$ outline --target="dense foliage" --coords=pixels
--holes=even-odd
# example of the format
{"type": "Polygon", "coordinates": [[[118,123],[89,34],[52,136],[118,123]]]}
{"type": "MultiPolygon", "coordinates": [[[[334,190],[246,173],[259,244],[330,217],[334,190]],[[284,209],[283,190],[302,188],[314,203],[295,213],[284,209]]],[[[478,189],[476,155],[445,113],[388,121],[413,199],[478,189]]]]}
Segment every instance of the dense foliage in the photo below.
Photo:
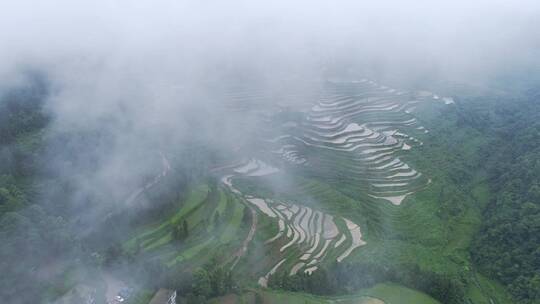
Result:
{"type": "Polygon", "coordinates": [[[46,84],[41,76],[37,74],[31,74],[28,78],[28,82],[20,87],[10,90],[1,96],[0,107],[0,144],[5,145],[15,141],[23,135],[31,133],[43,128],[47,125],[49,118],[42,112],[42,106],[44,98],[48,93],[48,89],[46,84]]]}
{"type": "Polygon", "coordinates": [[[323,295],[331,295],[347,293],[351,293],[361,289],[371,287],[379,283],[390,282],[398,283],[407,287],[422,291],[443,303],[447,303],[454,304],[463,303],[465,294],[464,287],[462,282],[451,277],[427,271],[420,270],[417,265],[383,266],[375,264],[359,263],[335,263],[327,269],[321,269],[310,275],[303,273],[292,276],[285,272],[280,272],[276,275],[270,277],[269,284],[270,287],[294,291],[301,291],[323,295]]]}
{"type": "Polygon", "coordinates": [[[39,157],[40,145],[40,132],[46,125],[49,119],[42,109],[43,101],[48,92],[41,78],[33,75],[27,85],[12,89],[0,96],[0,215],[10,211],[15,211],[27,205],[32,194],[33,179],[38,173],[42,161],[39,157]]]}
{"type": "Polygon", "coordinates": [[[488,161],[490,187],[493,194],[491,201],[485,210],[481,231],[477,235],[473,248],[473,257],[483,272],[507,285],[511,293],[522,303],[540,303],[540,92],[530,92],[521,100],[508,102],[496,108],[491,120],[495,139],[484,151],[488,161]]]}

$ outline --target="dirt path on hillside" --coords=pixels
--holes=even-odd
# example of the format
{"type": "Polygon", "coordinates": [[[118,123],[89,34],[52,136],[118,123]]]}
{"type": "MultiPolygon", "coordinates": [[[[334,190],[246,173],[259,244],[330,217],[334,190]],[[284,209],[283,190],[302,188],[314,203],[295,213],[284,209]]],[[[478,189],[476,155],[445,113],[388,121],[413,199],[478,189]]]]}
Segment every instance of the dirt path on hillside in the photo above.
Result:
{"type": "Polygon", "coordinates": [[[252,221],[250,229],[246,238],[243,242],[242,247],[234,254],[236,258],[232,265],[230,269],[232,270],[236,265],[240,259],[244,256],[247,251],[247,249],[249,244],[252,240],[255,234],[258,220],[256,211],[252,207],[248,205],[248,207],[250,210],[252,217],[252,221]]]}
{"type": "Polygon", "coordinates": [[[158,183],[162,178],[166,176],[171,169],[171,166],[168,160],[161,151],[159,151],[160,157],[161,155],[162,167],[163,167],[162,171],[149,182],[143,186],[142,186],[134,191],[126,200],[126,205],[131,205],[145,190],[149,189],[158,183]]]}

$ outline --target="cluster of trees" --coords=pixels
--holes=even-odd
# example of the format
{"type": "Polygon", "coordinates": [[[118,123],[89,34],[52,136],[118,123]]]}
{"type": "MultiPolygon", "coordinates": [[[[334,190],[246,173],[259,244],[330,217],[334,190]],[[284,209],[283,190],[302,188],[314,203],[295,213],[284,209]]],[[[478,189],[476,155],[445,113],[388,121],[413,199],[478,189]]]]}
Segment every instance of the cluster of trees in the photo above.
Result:
{"type": "Polygon", "coordinates": [[[222,266],[218,258],[214,257],[202,266],[192,271],[187,271],[184,269],[173,269],[155,265],[147,269],[159,270],[156,273],[154,270],[152,278],[162,278],[160,285],[154,287],[166,287],[170,289],[177,290],[179,297],[177,303],[196,304],[206,303],[208,299],[224,295],[236,290],[236,283],[229,268],[222,266]]]}
{"type": "Polygon", "coordinates": [[[193,293],[198,296],[209,298],[224,295],[232,290],[235,286],[231,271],[220,265],[218,259],[213,259],[194,272],[193,293]]]}
{"type": "Polygon", "coordinates": [[[495,139],[484,152],[488,156],[489,181],[492,192],[492,199],[483,214],[484,218],[481,229],[477,235],[472,251],[474,260],[479,266],[481,271],[507,285],[509,290],[520,303],[540,303],[540,92],[536,91],[528,94],[523,100],[506,104],[497,108],[493,121],[495,139]]]}
{"type": "Polygon", "coordinates": [[[419,269],[417,265],[382,266],[377,264],[359,263],[334,263],[326,269],[322,268],[312,274],[299,273],[290,277],[288,272],[279,272],[269,278],[269,287],[295,291],[302,291],[322,295],[349,293],[365,288],[371,287],[378,283],[393,282],[424,292],[444,303],[456,304],[463,303],[465,294],[463,282],[458,278],[419,269]]]}
{"type": "Polygon", "coordinates": [[[184,219],[181,224],[180,226],[180,224],[174,227],[172,233],[173,239],[178,240],[185,240],[189,235],[189,230],[187,221],[184,219]]]}
{"type": "Polygon", "coordinates": [[[174,267],[168,266],[156,259],[147,259],[142,256],[132,256],[130,253],[123,251],[121,247],[114,245],[105,250],[100,259],[104,260],[100,264],[106,266],[114,264],[117,271],[122,272],[139,284],[150,290],[157,290],[161,288],[176,290],[178,294],[177,303],[182,304],[199,304],[206,303],[209,299],[237,291],[237,284],[229,267],[225,267],[220,258],[216,256],[212,258],[200,267],[194,268],[186,268],[185,265],[174,267]]]}

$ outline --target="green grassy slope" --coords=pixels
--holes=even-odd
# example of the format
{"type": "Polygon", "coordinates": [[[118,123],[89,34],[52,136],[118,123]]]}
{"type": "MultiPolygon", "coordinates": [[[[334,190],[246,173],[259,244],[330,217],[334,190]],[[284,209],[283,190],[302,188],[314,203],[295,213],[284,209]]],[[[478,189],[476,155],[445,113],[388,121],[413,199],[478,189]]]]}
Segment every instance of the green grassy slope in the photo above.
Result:
{"type": "Polygon", "coordinates": [[[229,295],[217,298],[211,300],[210,303],[242,303],[249,304],[253,303],[274,304],[282,303],[315,304],[329,304],[333,303],[352,304],[438,304],[441,303],[423,293],[394,284],[386,283],[382,283],[354,294],[343,296],[331,297],[315,296],[310,294],[295,292],[288,292],[268,290],[254,290],[238,295],[229,295]],[[257,298],[259,302],[255,302],[257,298]]]}
{"type": "Polygon", "coordinates": [[[242,224],[242,219],[245,207],[237,197],[222,188],[211,189],[207,184],[200,184],[194,187],[185,201],[179,202],[177,211],[166,219],[153,224],[142,227],[136,231],[130,239],[123,244],[124,249],[129,252],[157,258],[169,267],[178,266],[186,263],[191,267],[202,264],[211,258],[217,252],[226,252],[236,250],[245,230],[242,224]],[[188,235],[184,240],[174,240],[173,229],[182,226],[184,222],[188,225],[188,235]]]}

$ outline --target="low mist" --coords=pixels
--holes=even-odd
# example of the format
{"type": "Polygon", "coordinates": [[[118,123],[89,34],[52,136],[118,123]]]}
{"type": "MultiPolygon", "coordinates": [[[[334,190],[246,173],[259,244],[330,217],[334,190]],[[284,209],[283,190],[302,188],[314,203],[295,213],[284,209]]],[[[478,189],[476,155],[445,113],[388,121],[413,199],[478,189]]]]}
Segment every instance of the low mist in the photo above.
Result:
{"type": "MultiPolygon", "coordinates": [[[[327,80],[369,78],[404,89],[427,89],[439,83],[470,83],[481,86],[516,73],[535,73],[540,67],[540,2],[534,1],[270,1],[264,3],[251,1],[85,1],[5,1],[0,4],[0,96],[32,84],[38,79],[47,88],[43,94],[43,111],[50,121],[45,131],[46,148],[40,151],[42,186],[37,199],[62,209],[57,215],[65,218],[74,233],[95,241],[93,233],[101,232],[111,214],[130,206],[130,196],[164,170],[163,157],[174,165],[170,175],[176,178],[194,170],[198,152],[190,150],[201,145],[213,161],[203,166],[208,169],[226,165],[232,159],[248,159],[259,148],[254,144],[259,138],[266,111],[276,113],[283,109],[300,109],[315,98],[327,80]],[[234,93],[240,91],[249,91],[254,88],[267,94],[265,98],[254,98],[252,104],[235,104],[234,93]],[[46,181],[52,175],[70,188],[60,189],[46,181]]],[[[123,223],[118,223],[118,233],[122,234],[123,223]]],[[[136,208],[146,208],[143,201],[136,208]]]]}

